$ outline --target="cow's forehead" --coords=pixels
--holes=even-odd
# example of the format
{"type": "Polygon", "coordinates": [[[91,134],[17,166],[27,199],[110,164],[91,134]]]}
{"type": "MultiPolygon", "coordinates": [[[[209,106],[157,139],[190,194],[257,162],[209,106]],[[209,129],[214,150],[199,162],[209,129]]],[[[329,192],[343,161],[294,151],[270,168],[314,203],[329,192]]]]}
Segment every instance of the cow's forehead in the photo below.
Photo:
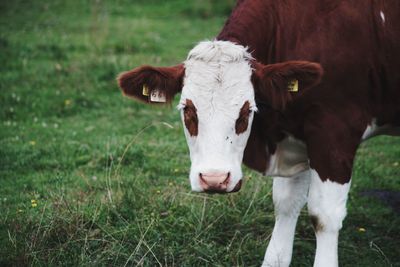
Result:
{"type": "Polygon", "coordinates": [[[254,93],[251,81],[251,74],[252,72],[250,64],[251,57],[245,47],[233,44],[234,43],[223,41],[211,41],[207,42],[203,42],[196,46],[189,54],[188,58],[185,62],[185,73],[184,86],[182,92],[182,101],[188,98],[192,100],[200,111],[213,109],[226,110],[239,109],[244,101],[249,101],[252,107],[254,104],[254,93]]]}

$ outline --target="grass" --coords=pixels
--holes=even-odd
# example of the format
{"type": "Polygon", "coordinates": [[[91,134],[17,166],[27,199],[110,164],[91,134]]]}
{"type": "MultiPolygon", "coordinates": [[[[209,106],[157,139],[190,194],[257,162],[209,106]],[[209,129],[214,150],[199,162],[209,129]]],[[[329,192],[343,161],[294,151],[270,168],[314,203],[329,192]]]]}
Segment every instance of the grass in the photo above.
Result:
{"type": "MultiPolygon", "coordinates": [[[[190,48],[199,40],[209,39],[216,35],[227,17],[234,1],[188,1],[178,0],[126,1],[79,0],[27,1],[18,0],[0,2],[0,119],[0,266],[7,266],[255,266],[260,265],[273,227],[273,208],[271,198],[271,179],[245,169],[247,180],[241,192],[227,196],[195,194],[190,192],[187,175],[190,162],[178,113],[173,107],[159,108],[145,106],[122,97],[114,80],[118,73],[142,64],[169,65],[181,62],[190,48]]],[[[400,217],[383,203],[359,195],[362,191],[375,188],[399,191],[400,139],[380,137],[362,144],[356,161],[347,217],[339,244],[341,266],[400,266],[400,257],[397,250],[400,238],[400,217]]],[[[312,266],[315,245],[312,228],[305,211],[301,215],[295,241],[293,266],[312,266]]]]}

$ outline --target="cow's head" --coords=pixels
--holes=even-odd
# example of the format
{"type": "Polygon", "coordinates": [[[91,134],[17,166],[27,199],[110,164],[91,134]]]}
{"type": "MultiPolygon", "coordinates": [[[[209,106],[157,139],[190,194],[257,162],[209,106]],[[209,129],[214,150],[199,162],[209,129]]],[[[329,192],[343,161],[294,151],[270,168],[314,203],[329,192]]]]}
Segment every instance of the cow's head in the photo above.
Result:
{"type": "Polygon", "coordinates": [[[265,65],[255,62],[245,47],[224,41],[208,41],[199,44],[191,50],[184,64],[171,67],[159,67],[143,66],[121,74],[117,80],[125,95],[151,104],[171,102],[175,94],[182,92],[178,108],[180,112],[189,149],[191,162],[190,178],[192,190],[200,192],[234,192],[240,189],[242,181],[241,164],[245,147],[249,136],[254,114],[257,110],[256,104],[259,99],[276,109],[283,109],[292,96],[288,90],[288,84],[294,81],[302,88],[310,87],[319,81],[322,71],[319,64],[301,61],[295,61],[277,64],[265,65]]]}

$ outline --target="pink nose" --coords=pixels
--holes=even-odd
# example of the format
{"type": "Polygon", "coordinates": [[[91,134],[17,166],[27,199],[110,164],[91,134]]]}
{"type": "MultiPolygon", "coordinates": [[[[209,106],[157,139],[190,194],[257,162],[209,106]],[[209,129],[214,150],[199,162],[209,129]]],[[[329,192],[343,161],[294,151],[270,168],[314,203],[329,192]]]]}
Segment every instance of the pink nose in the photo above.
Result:
{"type": "Polygon", "coordinates": [[[226,192],[229,183],[231,178],[230,179],[230,174],[229,172],[227,173],[201,173],[199,174],[200,184],[202,188],[205,192],[210,192],[221,193],[226,192]]]}

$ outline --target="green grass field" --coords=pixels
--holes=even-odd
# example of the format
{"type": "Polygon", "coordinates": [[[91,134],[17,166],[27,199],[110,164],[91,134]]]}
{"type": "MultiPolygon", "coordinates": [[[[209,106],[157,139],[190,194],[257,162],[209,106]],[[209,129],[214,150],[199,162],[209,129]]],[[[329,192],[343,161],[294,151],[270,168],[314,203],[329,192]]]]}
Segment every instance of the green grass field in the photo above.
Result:
{"type": "MultiPolygon", "coordinates": [[[[145,106],[122,97],[115,80],[118,73],[142,64],[169,65],[183,61],[190,48],[198,41],[213,38],[219,31],[228,15],[234,1],[137,0],[133,1],[74,0],[30,1],[14,0],[0,3],[0,252],[0,266],[260,266],[272,231],[274,218],[271,196],[271,180],[245,168],[246,182],[239,193],[227,195],[192,194],[187,176],[190,162],[179,115],[174,106],[162,108],[145,106]]],[[[377,200],[359,195],[362,191],[372,189],[400,191],[400,139],[381,137],[363,143],[359,151],[354,171],[352,188],[348,204],[348,216],[344,223],[339,245],[341,266],[400,266],[400,217],[389,207],[377,200]]],[[[312,266],[315,246],[314,234],[305,209],[299,221],[295,242],[292,266],[312,266]]]]}

